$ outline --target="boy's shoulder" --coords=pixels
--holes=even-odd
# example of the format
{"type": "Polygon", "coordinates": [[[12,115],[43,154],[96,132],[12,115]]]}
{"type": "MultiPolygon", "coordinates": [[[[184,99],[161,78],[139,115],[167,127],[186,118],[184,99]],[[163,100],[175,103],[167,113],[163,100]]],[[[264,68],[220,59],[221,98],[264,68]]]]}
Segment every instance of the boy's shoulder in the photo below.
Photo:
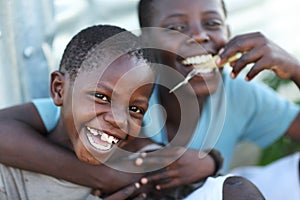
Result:
{"type": "Polygon", "coordinates": [[[45,98],[33,99],[32,102],[37,110],[48,132],[49,132],[54,129],[57,124],[59,120],[60,112],[60,107],[56,106],[53,102],[53,100],[49,97],[50,98],[45,98]]]}

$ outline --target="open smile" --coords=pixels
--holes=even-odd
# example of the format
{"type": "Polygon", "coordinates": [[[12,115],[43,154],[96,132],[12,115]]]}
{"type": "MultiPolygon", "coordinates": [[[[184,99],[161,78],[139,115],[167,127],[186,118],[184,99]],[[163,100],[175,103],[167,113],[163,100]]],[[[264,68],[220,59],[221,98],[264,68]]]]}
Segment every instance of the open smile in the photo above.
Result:
{"type": "Polygon", "coordinates": [[[86,127],[87,133],[87,137],[89,142],[95,149],[103,151],[110,151],[108,150],[112,149],[113,145],[117,144],[120,140],[121,139],[114,137],[116,136],[108,135],[108,134],[104,132],[90,127],[86,127]]]}
{"type": "Polygon", "coordinates": [[[211,54],[207,54],[205,55],[199,55],[187,57],[181,61],[182,62],[180,63],[186,67],[192,67],[196,69],[199,74],[208,74],[213,72],[218,68],[212,55],[211,54]]]}

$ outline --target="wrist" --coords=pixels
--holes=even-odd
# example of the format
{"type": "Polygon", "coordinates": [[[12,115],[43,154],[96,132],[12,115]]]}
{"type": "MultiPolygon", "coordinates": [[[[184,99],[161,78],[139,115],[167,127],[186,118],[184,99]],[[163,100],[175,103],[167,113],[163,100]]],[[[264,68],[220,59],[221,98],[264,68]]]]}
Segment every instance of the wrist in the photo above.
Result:
{"type": "Polygon", "coordinates": [[[212,175],[213,176],[217,175],[221,169],[223,165],[223,161],[224,159],[220,152],[218,150],[212,149],[208,149],[203,151],[206,152],[212,159],[214,163],[214,171],[212,175]]]}

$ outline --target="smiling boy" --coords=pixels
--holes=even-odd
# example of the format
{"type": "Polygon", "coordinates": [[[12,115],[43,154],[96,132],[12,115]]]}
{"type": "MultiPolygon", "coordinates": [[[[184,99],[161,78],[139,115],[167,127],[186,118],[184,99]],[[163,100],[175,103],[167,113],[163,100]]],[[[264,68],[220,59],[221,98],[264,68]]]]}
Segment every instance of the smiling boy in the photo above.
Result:
{"type": "MultiPolygon", "coordinates": [[[[147,63],[140,49],[138,38],[126,30],[113,26],[100,25],[87,28],[79,32],[66,47],[59,69],[51,74],[51,85],[50,90],[54,105],[61,107],[59,122],[55,128],[49,133],[49,140],[75,152],[79,160],[93,165],[104,163],[118,148],[122,148],[139,134],[143,118],[148,106],[148,101],[152,91],[154,79],[154,72],[147,63]],[[139,73],[138,78],[133,74],[139,73]]],[[[90,198],[91,188],[77,185],[47,176],[13,168],[1,165],[0,199],[4,200],[47,199],[85,199],[90,198]]],[[[130,147],[131,151],[138,151],[139,145],[130,147]]],[[[64,171],[68,169],[60,168],[64,171]]]]}
{"type": "MultiPolygon", "coordinates": [[[[58,125],[50,135],[50,138],[54,138],[55,142],[65,141],[59,138],[65,136],[61,133],[67,132],[78,159],[94,164],[99,164],[100,160],[107,157],[116,147],[124,147],[127,141],[138,135],[144,114],[147,109],[148,104],[148,100],[150,96],[154,79],[154,74],[142,58],[137,52],[128,53],[124,55],[119,46],[126,45],[125,48],[131,48],[128,43],[123,44],[119,41],[118,45],[112,48],[113,40],[126,40],[130,41],[131,38],[123,38],[122,34],[116,36],[112,39],[107,40],[100,45],[95,47],[89,51],[92,55],[83,60],[77,74],[72,74],[74,70],[74,65],[81,62],[73,58],[63,58],[60,71],[52,73],[51,78],[52,87],[51,92],[55,104],[61,107],[61,117],[58,125]],[[69,66],[73,67],[69,70],[64,68],[69,66]],[[103,66],[110,64],[107,68],[98,66],[103,66]],[[133,73],[141,74],[137,77],[133,73]],[[92,69],[99,68],[97,72],[92,69]],[[108,50],[103,53],[103,49],[108,50]]],[[[81,48],[86,48],[87,44],[83,43],[81,48]]],[[[69,142],[62,144],[67,147],[69,142]]],[[[95,39],[89,38],[93,43],[95,39]]],[[[92,33],[97,34],[97,29],[92,33]]],[[[111,34],[108,30],[107,34],[111,34]]]]}

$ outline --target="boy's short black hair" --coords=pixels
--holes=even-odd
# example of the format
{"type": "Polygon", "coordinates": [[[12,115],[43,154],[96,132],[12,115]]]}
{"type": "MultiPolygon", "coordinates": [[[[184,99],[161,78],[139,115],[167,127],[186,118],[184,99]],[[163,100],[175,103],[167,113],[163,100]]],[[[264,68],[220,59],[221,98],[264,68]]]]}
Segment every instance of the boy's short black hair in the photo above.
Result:
{"type": "MultiPolygon", "coordinates": [[[[125,29],[116,26],[110,25],[95,25],[82,30],[73,37],[66,47],[63,54],[60,64],[59,70],[63,73],[69,73],[71,80],[75,79],[80,68],[84,68],[84,71],[87,67],[86,61],[93,53],[94,56],[99,58],[103,54],[113,54],[118,51],[124,54],[128,54],[136,57],[139,59],[144,59],[141,49],[140,41],[138,37],[125,29]],[[120,37],[113,37],[119,35],[120,33],[120,37]],[[109,40],[109,43],[105,42],[109,40]],[[85,64],[82,63],[86,62],[85,64]]],[[[96,65],[99,66],[99,61],[98,59],[96,65]]]]}
{"type": "MultiPolygon", "coordinates": [[[[152,18],[155,11],[153,5],[153,3],[157,0],[140,0],[138,4],[138,13],[139,23],[141,28],[146,27],[150,27],[150,21],[152,18]]],[[[224,0],[222,0],[222,5],[224,12],[225,16],[227,16],[227,11],[224,0]]],[[[164,0],[160,0],[158,1],[162,1],[164,0]]]]}

